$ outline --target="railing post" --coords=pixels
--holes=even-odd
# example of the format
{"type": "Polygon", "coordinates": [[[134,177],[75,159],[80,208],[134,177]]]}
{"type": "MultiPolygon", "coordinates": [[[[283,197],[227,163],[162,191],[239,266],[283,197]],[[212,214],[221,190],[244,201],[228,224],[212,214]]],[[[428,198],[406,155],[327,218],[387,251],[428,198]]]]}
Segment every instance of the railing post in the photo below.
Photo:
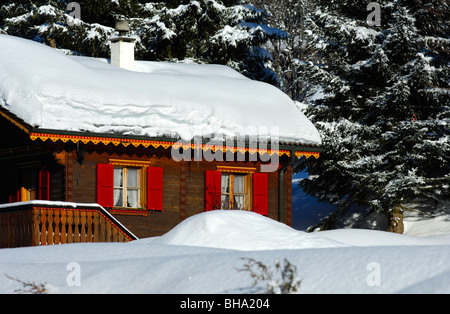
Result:
{"type": "Polygon", "coordinates": [[[87,242],[86,231],[86,212],[84,211],[80,211],[81,221],[80,219],[81,231],[81,242],[87,242]]]}
{"type": "Polygon", "coordinates": [[[94,217],[93,221],[94,225],[94,231],[93,229],[94,234],[93,239],[94,242],[99,242],[100,236],[100,224],[99,213],[100,212],[96,211],[94,212],[93,213],[94,217]]]}
{"type": "Polygon", "coordinates": [[[73,243],[74,239],[74,225],[73,227],[74,219],[74,211],[67,211],[67,243],[73,243]]]}
{"type": "Polygon", "coordinates": [[[40,241],[40,245],[47,245],[47,210],[41,209],[40,217],[41,227],[40,241]]]}
{"type": "Polygon", "coordinates": [[[80,241],[80,212],[77,210],[75,210],[73,211],[74,215],[74,237],[73,242],[75,243],[79,243],[80,241]]]}
{"type": "Polygon", "coordinates": [[[50,210],[47,210],[48,215],[47,218],[48,223],[47,236],[47,244],[49,245],[54,244],[54,240],[53,223],[53,209],[48,209],[50,210]]]}
{"type": "Polygon", "coordinates": [[[66,244],[67,242],[67,229],[66,225],[67,221],[67,210],[61,210],[60,212],[61,216],[61,220],[60,239],[61,244],[66,244]]]}
{"type": "Polygon", "coordinates": [[[61,229],[60,231],[61,214],[61,210],[59,209],[55,209],[54,212],[54,244],[60,244],[60,237],[61,229]]]}
{"type": "Polygon", "coordinates": [[[93,222],[92,217],[92,211],[88,211],[86,212],[87,216],[87,242],[93,242],[93,238],[92,225],[93,222]]]}
{"type": "Polygon", "coordinates": [[[40,243],[40,209],[32,209],[33,217],[33,226],[32,245],[34,246],[38,246],[40,243]]]}

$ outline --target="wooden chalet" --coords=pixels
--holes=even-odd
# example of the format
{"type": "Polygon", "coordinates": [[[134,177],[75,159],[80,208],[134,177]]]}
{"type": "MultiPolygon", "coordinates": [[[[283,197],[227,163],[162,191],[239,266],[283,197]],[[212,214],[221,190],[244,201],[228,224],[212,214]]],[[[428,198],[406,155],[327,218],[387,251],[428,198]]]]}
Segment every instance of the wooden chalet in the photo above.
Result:
{"type": "MultiPolygon", "coordinates": [[[[33,123],[12,109],[12,104],[0,106],[0,170],[2,174],[0,193],[0,204],[27,202],[34,200],[51,201],[39,207],[53,210],[51,223],[61,233],[63,222],[62,214],[71,208],[63,203],[97,204],[113,217],[118,227],[129,241],[134,235],[139,238],[162,235],[186,218],[204,211],[220,209],[236,209],[253,211],[290,225],[292,221],[292,162],[301,156],[317,158],[321,150],[320,143],[291,142],[280,140],[275,147],[270,140],[267,146],[251,144],[248,139],[231,144],[214,145],[207,139],[193,139],[181,142],[178,136],[155,136],[114,132],[87,131],[82,129],[51,128],[33,123]],[[263,166],[273,161],[277,162],[274,171],[264,172],[263,166]],[[206,154],[214,154],[215,160],[206,159],[206,154]],[[184,155],[182,159],[174,157],[174,152],[184,155]],[[55,226],[55,218],[59,226],[55,226]]],[[[0,215],[10,215],[12,207],[0,205],[0,215]]],[[[35,240],[41,236],[36,236],[30,245],[49,243],[45,240],[35,240]]],[[[6,219],[0,219],[0,228],[6,229],[6,219]]],[[[69,243],[60,241],[59,237],[54,243],[69,243]]]]}

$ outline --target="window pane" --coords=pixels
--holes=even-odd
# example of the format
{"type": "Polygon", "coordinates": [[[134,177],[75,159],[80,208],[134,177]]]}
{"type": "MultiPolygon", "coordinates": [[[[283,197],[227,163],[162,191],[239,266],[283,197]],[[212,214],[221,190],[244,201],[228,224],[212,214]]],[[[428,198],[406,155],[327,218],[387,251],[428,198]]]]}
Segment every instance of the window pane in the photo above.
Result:
{"type": "Polygon", "coordinates": [[[230,205],[229,204],[229,195],[226,195],[222,194],[221,197],[221,209],[229,209],[230,205]]]}
{"type": "Polygon", "coordinates": [[[234,209],[244,209],[244,195],[235,195],[234,198],[234,209]]]}
{"type": "Polygon", "coordinates": [[[240,175],[235,175],[234,178],[234,185],[233,192],[236,193],[244,193],[244,176],[240,175]]]}
{"type": "Polygon", "coordinates": [[[139,208],[138,207],[138,190],[127,190],[127,207],[139,208]]]}
{"type": "Polygon", "coordinates": [[[138,169],[129,168],[128,170],[127,177],[127,186],[130,187],[138,187],[138,169]]]}
{"type": "Polygon", "coordinates": [[[114,186],[117,187],[123,187],[123,168],[114,168],[114,186]]]}
{"type": "Polygon", "coordinates": [[[222,174],[221,179],[221,193],[229,193],[230,191],[229,186],[230,188],[230,175],[228,174],[222,174]]]}
{"type": "Polygon", "coordinates": [[[114,189],[114,206],[121,207],[123,206],[123,190],[121,189],[114,189]]]}

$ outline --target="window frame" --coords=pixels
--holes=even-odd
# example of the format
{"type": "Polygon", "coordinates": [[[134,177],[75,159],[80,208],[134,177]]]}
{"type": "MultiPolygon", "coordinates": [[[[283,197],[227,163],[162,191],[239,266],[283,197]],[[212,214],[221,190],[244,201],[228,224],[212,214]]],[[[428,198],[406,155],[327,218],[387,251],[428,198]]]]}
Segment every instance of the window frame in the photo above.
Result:
{"type": "Polygon", "coordinates": [[[117,190],[122,189],[122,206],[115,205],[115,201],[113,201],[113,208],[120,209],[139,209],[143,208],[143,201],[144,197],[143,192],[146,189],[143,185],[144,180],[143,176],[145,172],[144,167],[121,165],[114,165],[114,170],[118,169],[122,169],[122,187],[115,185],[115,170],[113,176],[113,194],[117,190]],[[137,169],[137,187],[128,187],[128,173],[129,169],[137,169]],[[138,198],[137,202],[138,206],[136,207],[132,207],[128,206],[128,190],[133,190],[138,192],[138,198]]]}
{"type": "Polygon", "coordinates": [[[252,191],[251,186],[252,188],[251,180],[252,174],[247,173],[221,172],[221,181],[224,176],[230,176],[229,181],[228,192],[224,192],[224,189],[221,185],[220,198],[220,205],[221,209],[237,209],[251,211],[252,209],[252,191]],[[238,193],[234,191],[234,182],[237,175],[243,177],[243,192],[238,193]],[[243,196],[244,198],[243,204],[244,204],[243,208],[235,208],[235,201],[234,197],[238,195],[239,196],[243,196]],[[228,196],[228,206],[226,206],[223,200],[223,196],[228,196]]]}
{"type": "MultiPolygon", "coordinates": [[[[148,211],[163,211],[163,167],[154,166],[150,166],[151,161],[114,159],[109,159],[109,163],[97,163],[96,170],[96,202],[105,208],[109,208],[113,214],[136,215],[142,215],[147,216],[148,211]],[[114,184],[114,168],[136,168],[140,170],[138,191],[139,199],[138,207],[123,207],[125,198],[122,199],[121,206],[116,206],[114,200],[114,192],[115,188],[120,189],[123,196],[123,188],[129,185],[122,187],[114,184]]],[[[127,189],[131,190],[132,187],[127,189]]]]}

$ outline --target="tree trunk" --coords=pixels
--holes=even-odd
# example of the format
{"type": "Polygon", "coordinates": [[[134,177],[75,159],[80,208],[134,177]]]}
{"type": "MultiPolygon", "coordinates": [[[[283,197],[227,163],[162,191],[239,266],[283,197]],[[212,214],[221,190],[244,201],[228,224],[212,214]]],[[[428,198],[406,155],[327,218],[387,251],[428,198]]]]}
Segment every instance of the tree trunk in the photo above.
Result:
{"type": "Polygon", "coordinates": [[[387,231],[396,233],[403,234],[404,230],[403,217],[403,210],[401,205],[397,205],[389,214],[389,223],[387,231]]]}

